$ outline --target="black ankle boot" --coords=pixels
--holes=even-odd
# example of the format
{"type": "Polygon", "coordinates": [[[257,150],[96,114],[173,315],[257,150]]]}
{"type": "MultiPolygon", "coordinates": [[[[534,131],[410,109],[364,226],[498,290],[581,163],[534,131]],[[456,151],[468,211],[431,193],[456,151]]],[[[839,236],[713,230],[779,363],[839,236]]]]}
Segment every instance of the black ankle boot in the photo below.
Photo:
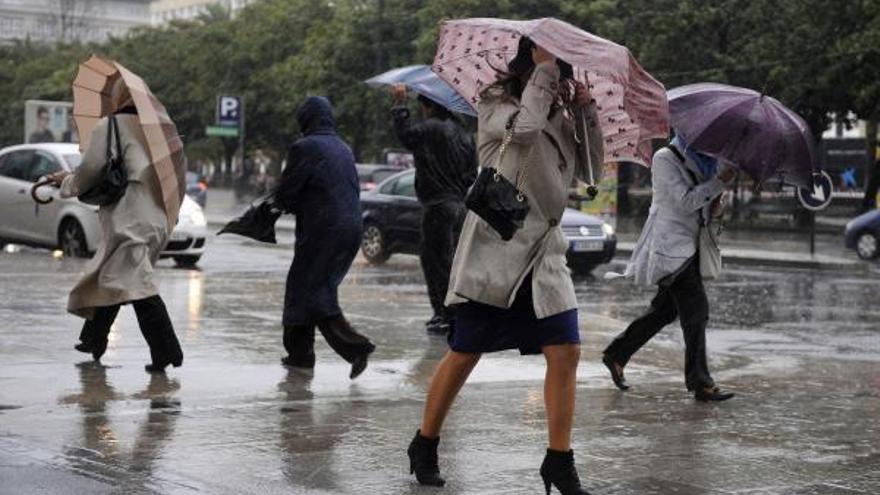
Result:
{"type": "Polygon", "coordinates": [[[92,342],[90,348],[94,361],[100,361],[100,359],[106,351],[108,341],[105,339],[100,341],[92,342]]]}
{"type": "Polygon", "coordinates": [[[581,487],[578,474],[574,464],[573,450],[559,451],[548,449],[540,470],[540,474],[543,480],[547,494],[551,494],[551,485],[556,487],[562,495],[589,495],[589,493],[581,487]]]}
{"type": "Polygon", "coordinates": [[[437,450],[439,442],[439,437],[435,439],[429,439],[420,435],[419,429],[409,446],[407,452],[410,462],[411,474],[415,474],[419,484],[424,485],[441,487],[445,485],[445,481],[440,475],[439,471],[437,450]]]}

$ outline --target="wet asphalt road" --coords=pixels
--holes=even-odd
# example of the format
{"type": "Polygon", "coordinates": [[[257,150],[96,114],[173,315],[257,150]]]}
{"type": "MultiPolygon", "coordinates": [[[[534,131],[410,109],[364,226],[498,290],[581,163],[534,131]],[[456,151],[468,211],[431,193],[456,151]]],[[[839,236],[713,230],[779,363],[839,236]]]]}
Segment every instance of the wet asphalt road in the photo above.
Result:
{"type": "MultiPolygon", "coordinates": [[[[441,467],[450,483],[442,490],[418,487],[408,474],[404,450],[418,423],[426,384],[446,343],[421,331],[429,309],[416,257],[397,256],[382,268],[356,262],[340,293],[349,318],[379,345],[366,373],[353,383],[347,379],[348,367],[319,340],[318,364],[313,374],[281,368],[280,317],[284,280],[292,251],[222,238],[212,241],[198,271],[179,270],[162,261],[157,278],[186,354],[184,366],[163,376],[148,376],[142,368],[149,358],[130,307],[120,312],[102,368],[72,349],[81,322],[63,312],[67,294],[84,262],[54,259],[44,250],[0,253],[0,494],[53,493],[285,494],[296,493],[427,494],[540,493],[538,470],[545,443],[541,358],[504,353],[484,357],[448,419],[441,445],[441,467]]],[[[599,351],[649,302],[652,292],[594,278],[577,278],[583,347],[573,445],[582,479],[594,494],[880,494],[880,273],[848,274],[751,268],[731,271],[708,288],[713,311],[708,341],[715,380],[740,396],[719,406],[696,403],[683,389],[681,330],[671,325],[635,357],[626,371],[633,390],[623,395],[614,389],[599,362],[599,351]]]]}

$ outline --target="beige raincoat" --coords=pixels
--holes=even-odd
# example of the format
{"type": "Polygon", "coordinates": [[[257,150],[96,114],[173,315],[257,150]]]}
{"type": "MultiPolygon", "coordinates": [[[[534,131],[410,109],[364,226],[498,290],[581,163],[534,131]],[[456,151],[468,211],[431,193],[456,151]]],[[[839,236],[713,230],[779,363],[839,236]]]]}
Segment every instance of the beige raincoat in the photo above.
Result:
{"type": "MultiPolygon", "coordinates": [[[[71,291],[68,302],[68,312],[89,319],[93,316],[95,307],[115,305],[159,294],[152,280],[153,267],[170,234],[157,175],[144,145],[145,139],[135,114],[116,114],[129,182],[125,195],[114,205],[101,207],[98,213],[103,238],[97,252],[87,266],[84,276],[71,291]]],[[[61,197],[72,197],[92,187],[101,178],[101,171],[106,161],[108,119],[104,118],[96,125],[80,166],[62,182],[61,197]]]]}
{"type": "Polygon", "coordinates": [[[523,226],[510,241],[505,241],[484,221],[472,212],[468,212],[454,259],[446,304],[457,304],[470,300],[502,308],[510,307],[523,280],[531,270],[534,308],[538,318],[544,318],[576,308],[575,294],[565,256],[569,245],[559,225],[574,177],[588,181],[590,165],[596,182],[601,178],[604,158],[602,139],[594,102],[585,110],[589,145],[578,144],[575,131],[576,122],[557,110],[552,118],[547,118],[557,90],[560,69],[553,63],[544,63],[536,66],[519,103],[496,88],[489,88],[478,105],[478,145],[479,161],[482,166],[495,166],[507,123],[514,112],[519,111],[512,140],[500,168],[505,177],[514,183],[517,170],[526,165],[529,149],[533,148],[524,188],[531,207],[523,226]]]}

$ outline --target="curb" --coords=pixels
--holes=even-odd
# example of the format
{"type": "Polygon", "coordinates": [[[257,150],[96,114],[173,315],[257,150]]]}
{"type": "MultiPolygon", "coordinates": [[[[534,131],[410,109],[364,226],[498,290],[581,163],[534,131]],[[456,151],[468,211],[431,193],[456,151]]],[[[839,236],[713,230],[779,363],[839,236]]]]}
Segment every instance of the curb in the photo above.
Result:
{"type": "MultiPolygon", "coordinates": [[[[807,269],[830,270],[840,270],[856,272],[868,270],[869,264],[837,257],[819,254],[812,256],[806,254],[778,252],[773,252],[745,249],[722,249],[723,263],[734,266],[756,266],[807,269]]],[[[628,242],[619,243],[617,249],[616,256],[623,256],[629,258],[636,243],[628,242]]]]}

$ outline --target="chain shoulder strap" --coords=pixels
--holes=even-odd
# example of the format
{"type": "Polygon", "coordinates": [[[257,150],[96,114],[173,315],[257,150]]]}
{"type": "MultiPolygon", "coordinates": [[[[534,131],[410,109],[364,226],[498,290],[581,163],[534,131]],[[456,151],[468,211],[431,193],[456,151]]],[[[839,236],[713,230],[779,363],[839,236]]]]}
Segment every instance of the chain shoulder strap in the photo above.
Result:
{"type": "MultiPolygon", "coordinates": [[[[506,126],[505,135],[499,150],[498,158],[496,162],[494,180],[496,181],[500,180],[500,169],[503,163],[504,157],[515,133],[515,125],[520,111],[516,111],[509,119],[506,126]]],[[[523,166],[517,171],[516,182],[515,186],[517,190],[517,199],[521,202],[524,198],[523,192],[527,177],[527,173],[532,160],[534,145],[530,146],[523,166]]]]}

